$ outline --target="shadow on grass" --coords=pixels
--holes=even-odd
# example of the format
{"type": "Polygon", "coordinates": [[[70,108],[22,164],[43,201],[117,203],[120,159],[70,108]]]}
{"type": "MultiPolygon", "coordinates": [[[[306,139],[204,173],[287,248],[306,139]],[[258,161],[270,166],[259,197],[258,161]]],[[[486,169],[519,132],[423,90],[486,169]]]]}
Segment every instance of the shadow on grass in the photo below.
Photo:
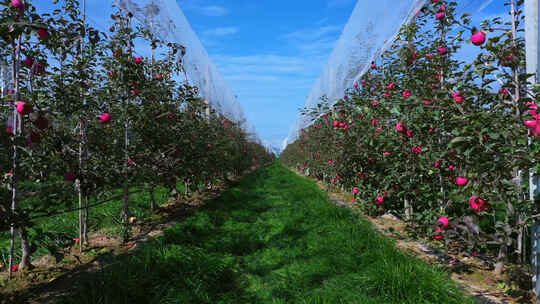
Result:
{"type": "Polygon", "coordinates": [[[240,183],[199,209],[194,215],[166,230],[163,235],[149,242],[136,254],[116,257],[101,270],[77,279],[72,286],[76,293],[59,299],[59,303],[240,303],[454,303],[458,304],[474,303],[472,299],[465,298],[450,281],[447,274],[416,259],[399,252],[390,241],[379,236],[366,221],[358,220],[350,211],[329,204],[327,196],[311,181],[299,177],[277,163],[250,174],[240,183]]]}

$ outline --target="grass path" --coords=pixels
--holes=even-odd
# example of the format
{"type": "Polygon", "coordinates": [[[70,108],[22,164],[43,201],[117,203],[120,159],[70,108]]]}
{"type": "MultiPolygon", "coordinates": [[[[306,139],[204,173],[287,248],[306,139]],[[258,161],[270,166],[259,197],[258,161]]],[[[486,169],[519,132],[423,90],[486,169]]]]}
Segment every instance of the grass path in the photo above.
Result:
{"type": "Polygon", "coordinates": [[[464,298],[445,273],[417,259],[397,251],[389,240],[383,238],[371,228],[371,224],[354,216],[351,212],[328,203],[327,195],[318,188],[314,182],[298,176],[278,163],[248,175],[243,181],[203,207],[193,216],[165,231],[164,235],[150,242],[136,255],[123,257],[102,272],[88,276],[78,294],[64,299],[64,303],[103,303],[335,303],[449,303],[474,303],[472,299],[464,298]]]}

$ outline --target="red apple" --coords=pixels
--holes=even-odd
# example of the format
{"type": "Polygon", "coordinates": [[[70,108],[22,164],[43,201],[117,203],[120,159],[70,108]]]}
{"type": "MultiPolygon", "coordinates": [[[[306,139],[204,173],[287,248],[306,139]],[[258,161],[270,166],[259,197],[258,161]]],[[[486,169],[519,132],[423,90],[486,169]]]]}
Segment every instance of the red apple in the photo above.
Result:
{"type": "Polygon", "coordinates": [[[457,177],[456,180],[456,184],[460,186],[464,186],[468,183],[468,179],[464,177],[457,177]]]}
{"type": "Polygon", "coordinates": [[[73,172],[69,172],[65,173],[64,177],[65,181],[74,182],[76,179],[76,174],[73,172]]]}
{"type": "Polygon", "coordinates": [[[22,0],[11,0],[11,2],[14,8],[16,8],[20,10],[23,10],[24,8],[24,4],[22,0]]]}
{"type": "Polygon", "coordinates": [[[437,49],[438,53],[441,55],[445,55],[447,52],[447,48],[443,46],[439,46],[437,49]]]}
{"type": "Polygon", "coordinates": [[[442,224],[443,228],[444,228],[448,227],[449,223],[449,219],[446,217],[440,217],[437,221],[437,222],[442,224]]]}
{"type": "Polygon", "coordinates": [[[479,46],[483,44],[485,42],[486,38],[486,33],[483,31],[478,31],[471,36],[471,41],[474,45],[479,46]]]}
{"type": "Polygon", "coordinates": [[[108,124],[111,120],[111,115],[109,113],[105,113],[101,115],[100,119],[102,124],[108,124]]]}
{"type": "Polygon", "coordinates": [[[21,115],[25,115],[29,114],[33,112],[33,104],[25,101],[18,101],[16,104],[16,108],[17,112],[21,114],[21,115]]]}
{"type": "Polygon", "coordinates": [[[47,30],[42,28],[40,28],[37,30],[37,34],[40,39],[47,39],[49,36],[49,34],[47,30]]]}

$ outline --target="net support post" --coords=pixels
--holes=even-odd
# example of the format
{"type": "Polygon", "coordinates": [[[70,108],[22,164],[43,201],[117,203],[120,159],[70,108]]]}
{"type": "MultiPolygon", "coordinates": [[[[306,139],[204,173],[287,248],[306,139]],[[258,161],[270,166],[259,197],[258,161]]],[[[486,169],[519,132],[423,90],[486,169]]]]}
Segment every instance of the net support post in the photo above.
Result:
{"type": "Polygon", "coordinates": [[[538,259],[540,255],[540,222],[535,222],[532,227],[531,235],[531,239],[532,243],[531,246],[532,250],[531,251],[532,257],[531,263],[533,275],[532,280],[533,290],[535,294],[535,303],[540,304],[540,280],[538,280],[538,275],[540,272],[540,267],[538,259]]]}
{"type": "MultiPolygon", "coordinates": [[[[539,0],[525,0],[525,29],[526,51],[526,69],[528,74],[534,74],[529,81],[530,84],[537,83],[539,78],[538,62],[540,57],[539,36],[540,35],[538,19],[540,9],[539,4],[539,0]]],[[[531,264],[533,272],[532,283],[532,287],[535,294],[535,303],[540,304],[540,280],[537,278],[540,273],[540,267],[538,259],[540,255],[540,222],[537,221],[533,224],[531,234],[531,264]]],[[[529,196],[531,201],[534,201],[534,197],[538,192],[538,177],[533,174],[532,169],[529,172],[529,196]]],[[[531,143],[531,139],[529,136],[529,144],[531,143]]]]}

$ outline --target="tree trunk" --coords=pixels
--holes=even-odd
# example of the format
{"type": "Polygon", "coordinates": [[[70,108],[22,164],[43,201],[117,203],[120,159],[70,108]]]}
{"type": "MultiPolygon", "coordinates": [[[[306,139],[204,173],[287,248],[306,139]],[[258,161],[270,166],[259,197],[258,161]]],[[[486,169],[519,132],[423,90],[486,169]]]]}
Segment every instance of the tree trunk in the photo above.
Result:
{"type": "Polygon", "coordinates": [[[155,186],[151,185],[149,187],[150,198],[151,204],[151,210],[153,214],[157,209],[157,206],[155,201],[154,192],[154,187],[155,186]]]}
{"type": "Polygon", "coordinates": [[[34,268],[30,261],[31,255],[31,250],[30,243],[28,239],[27,230],[23,227],[19,227],[19,234],[21,241],[21,245],[22,255],[21,260],[19,264],[19,270],[26,269],[26,268],[30,269],[34,268]]]}
{"type": "MultiPolygon", "coordinates": [[[[440,209],[441,213],[444,213],[446,205],[446,193],[444,185],[444,180],[441,172],[439,172],[439,177],[440,191],[442,196],[441,198],[440,205],[440,209]]],[[[441,145],[441,141],[439,138],[439,142],[441,145]]]]}
{"type": "Polygon", "coordinates": [[[404,209],[405,221],[410,221],[412,218],[412,213],[413,215],[412,209],[412,205],[407,197],[406,199],[405,197],[404,204],[404,209]]]}
{"type": "Polygon", "coordinates": [[[504,263],[507,255],[507,251],[506,240],[504,240],[503,244],[500,245],[499,252],[497,259],[494,272],[495,275],[499,276],[502,274],[504,266],[504,263]]]}
{"type": "Polygon", "coordinates": [[[85,213],[84,220],[85,218],[83,229],[84,233],[83,235],[84,239],[84,243],[87,247],[89,245],[88,234],[89,216],[89,211],[88,196],[85,196],[85,213]]]}
{"type": "MultiPolygon", "coordinates": [[[[184,196],[187,197],[189,197],[190,193],[189,188],[190,190],[190,181],[188,181],[190,180],[186,181],[185,186],[185,192],[184,196]]],[[[227,183],[230,183],[230,181],[227,176],[227,174],[225,174],[225,181],[226,179],[227,183]]]]}
{"type": "Polygon", "coordinates": [[[520,214],[519,216],[518,223],[519,228],[518,232],[517,241],[517,251],[520,264],[524,264],[524,253],[523,255],[524,247],[524,241],[523,243],[524,237],[524,214],[520,214]]]}
{"type": "MultiPolygon", "coordinates": [[[[413,216],[413,211],[412,200],[410,200],[406,195],[404,202],[404,209],[405,221],[411,221],[413,216]]],[[[410,179],[410,184],[412,184],[412,179],[410,179]]]]}
{"type": "MultiPolygon", "coordinates": [[[[80,176],[77,180],[77,191],[78,193],[79,211],[79,253],[82,253],[82,249],[83,237],[84,233],[83,230],[84,220],[83,215],[84,217],[83,210],[83,198],[81,189],[81,185],[80,176]]],[[[80,158],[81,160],[81,156],[80,154],[80,158]]]]}
{"type": "Polygon", "coordinates": [[[9,259],[8,268],[9,266],[8,273],[8,277],[10,281],[12,278],[13,257],[14,253],[15,237],[16,230],[14,226],[14,225],[13,221],[11,224],[10,231],[10,244],[9,259]]]}
{"type": "Polygon", "coordinates": [[[122,215],[123,223],[125,224],[129,223],[129,219],[131,216],[131,215],[129,207],[129,186],[127,182],[125,182],[123,187],[124,193],[122,204],[122,215]]]}
{"type": "Polygon", "coordinates": [[[177,187],[177,183],[175,182],[172,187],[172,191],[171,192],[174,197],[176,197],[179,192],[178,191],[177,187]]]}

